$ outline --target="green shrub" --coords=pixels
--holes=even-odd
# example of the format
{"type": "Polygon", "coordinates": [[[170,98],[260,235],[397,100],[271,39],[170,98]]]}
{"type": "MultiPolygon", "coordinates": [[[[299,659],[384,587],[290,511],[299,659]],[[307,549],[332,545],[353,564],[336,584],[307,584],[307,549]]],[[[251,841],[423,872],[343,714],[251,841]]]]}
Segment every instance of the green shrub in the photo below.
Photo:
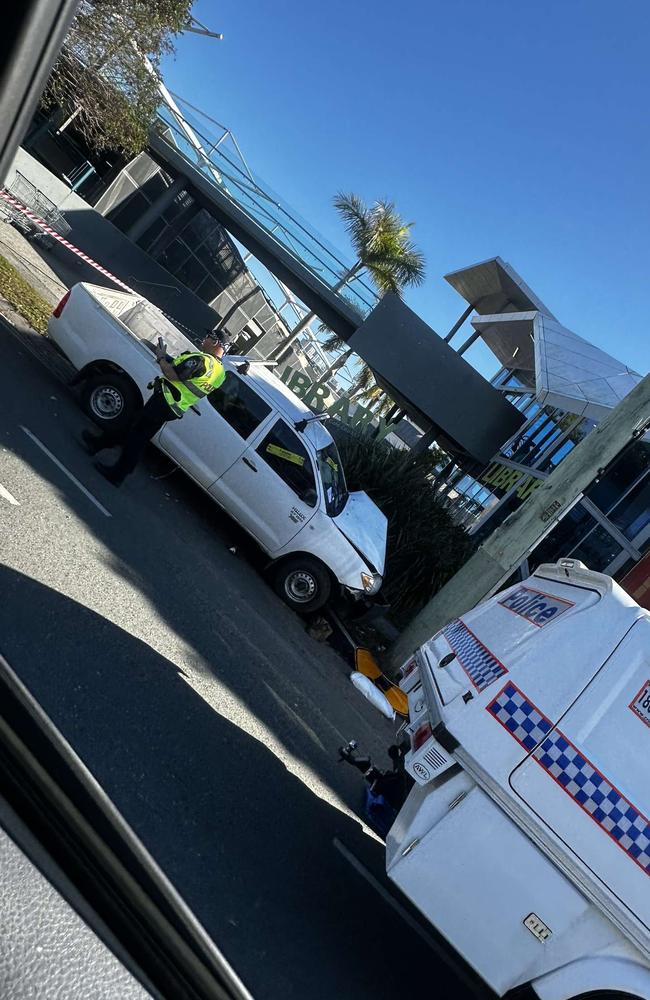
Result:
{"type": "Polygon", "coordinates": [[[53,308],[43,299],[21,275],[15,267],[7,261],[4,257],[0,256],[0,293],[21,316],[31,325],[33,329],[42,334],[46,332],[49,317],[53,308]]]}
{"type": "Polygon", "coordinates": [[[408,451],[400,451],[385,442],[377,442],[366,436],[351,431],[336,421],[329,421],[327,426],[337,441],[350,491],[365,490],[388,518],[388,538],[385,580],[381,595],[391,606],[391,617],[398,626],[405,625],[460,567],[473,551],[472,541],[463,529],[454,524],[447,511],[436,497],[431,483],[432,457],[429,452],[415,457],[408,451]]]}

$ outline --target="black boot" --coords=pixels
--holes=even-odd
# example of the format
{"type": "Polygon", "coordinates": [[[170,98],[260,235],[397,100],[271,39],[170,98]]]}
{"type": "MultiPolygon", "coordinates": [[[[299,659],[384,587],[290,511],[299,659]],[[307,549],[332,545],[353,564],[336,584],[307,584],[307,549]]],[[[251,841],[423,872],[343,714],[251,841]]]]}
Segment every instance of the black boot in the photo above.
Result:
{"type": "Polygon", "coordinates": [[[94,465],[98,472],[109,482],[114,486],[117,487],[121,486],[124,478],[116,472],[116,467],[99,462],[95,462],[94,465]]]}
{"type": "Polygon", "coordinates": [[[94,456],[97,452],[101,450],[100,437],[87,430],[82,430],[81,435],[81,441],[85,450],[89,455],[94,456]]]}

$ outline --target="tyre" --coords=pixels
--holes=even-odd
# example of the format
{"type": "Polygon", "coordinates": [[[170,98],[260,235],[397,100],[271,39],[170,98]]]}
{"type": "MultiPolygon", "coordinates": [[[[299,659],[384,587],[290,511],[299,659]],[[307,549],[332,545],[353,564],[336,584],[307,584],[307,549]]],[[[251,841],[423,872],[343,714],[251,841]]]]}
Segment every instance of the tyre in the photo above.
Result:
{"type": "Polygon", "coordinates": [[[98,426],[118,430],[130,425],[142,403],[137,389],[128,376],[120,372],[107,371],[90,375],[84,382],[81,391],[81,402],[86,413],[98,426]]]}
{"type": "Polygon", "coordinates": [[[638,996],[622,992],[605,990],[597,990],[588,993],[580,995],[573,1000],[641,1000],[638,996]]]}
{"type": "Polygon", "coordinates": [[[331,591],[331,577],[326,567],[315,558],[307,556],[294,556],[280,563],[273,570],[273,588],[285,603],[299,614],[306,614],[318,610],[328,601],[331,591]]]}

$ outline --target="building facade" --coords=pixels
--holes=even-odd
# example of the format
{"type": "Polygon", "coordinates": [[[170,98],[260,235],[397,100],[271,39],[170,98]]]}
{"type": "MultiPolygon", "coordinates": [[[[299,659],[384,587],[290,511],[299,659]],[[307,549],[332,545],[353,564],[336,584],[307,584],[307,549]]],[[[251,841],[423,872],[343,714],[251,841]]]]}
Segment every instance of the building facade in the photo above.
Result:
{"type": "MultiPolygon", "coordinates": [[[[640,380],[639,374],[562,325],[508,264],[497,258],[446,276],[448,280],[473,307],[472,338],[481,337],[503,366],[491,381],[526,418],[516,433],[503,444],[490,463],[477,474],[470,475],[456,466],[440,487],[456,520],[480,541],[488,535],[512,513],[640,380]]],[[[586,492],[548,535],[542,540],[520,568],[523,576],[540,564],[564,557],[579,559],[589,567],[623,580],[650,550],[650,434],[630,444],[611,467],[586,492]]]]}

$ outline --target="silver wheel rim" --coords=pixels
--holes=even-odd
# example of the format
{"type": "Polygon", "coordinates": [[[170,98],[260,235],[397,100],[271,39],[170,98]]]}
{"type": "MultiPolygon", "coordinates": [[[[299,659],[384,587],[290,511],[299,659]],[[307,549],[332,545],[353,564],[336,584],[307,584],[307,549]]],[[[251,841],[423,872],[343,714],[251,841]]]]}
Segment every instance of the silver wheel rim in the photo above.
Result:
{"type": "Polygon", "coordinates": [[[294,570],[285,578],[284,585],[285,592],[288,598],[294,603],[305,604],[311,601],[316,594],[318,587],[317,582],[313,575],[307,571],[303,570],[294,570]]]}
{"type": "Polygon", "coordinates": [[[115,387],[108,385],[102,385],[94,389],[91,393],[89,403],[92,414],[103,420],[110,420],[114,419],[120,415],[124,407],[124,400],[122,394],[115,387]]]}

